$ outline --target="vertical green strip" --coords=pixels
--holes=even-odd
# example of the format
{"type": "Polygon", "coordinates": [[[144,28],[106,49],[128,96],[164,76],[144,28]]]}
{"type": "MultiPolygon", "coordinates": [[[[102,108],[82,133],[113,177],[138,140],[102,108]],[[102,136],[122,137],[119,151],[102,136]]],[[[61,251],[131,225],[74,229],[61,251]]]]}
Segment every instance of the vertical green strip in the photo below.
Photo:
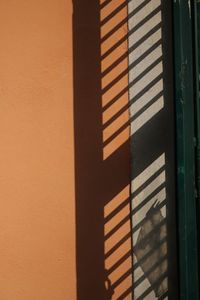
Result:
{"type": "MultiPolygon", "coordinates": [[[[195,91],[194,95],[195,111],[195,122],[196,144],[195,155],[196,161],[195,159],[196,173],[196,181],[197,197],[196,201],[197,209],[197,229],[199,232],[200,228],[200,221],[199,217],[200,207],[200,90],[199,81],[200,75],[199,77],[200,63],[200,1],[195,0],[197,1],[192,1],[192,9],[193,25],[193,29],[194,51],[194,61],[195,59],[194,68],[194,77],[195,91]]],[[[198,255],[199,253],[200,245],[200,241],[198,238],[198,255]]],[[[199,265],[199,271],[200,269],[200,261],[198,261],[199,265]]]]}
{"type": "Polygon", "coordinates": [[[190,1],[186,0],[178,1],[174,0],[174,43],[175,73],[175,90],[177,138],[177,188],[178,210],[178,222],[180,266],[180,300],[198,300],[198,273],[197,246],[196,213],[195,177],[195,149],[194,110],[193,67],[192,26],[190,1]]]}

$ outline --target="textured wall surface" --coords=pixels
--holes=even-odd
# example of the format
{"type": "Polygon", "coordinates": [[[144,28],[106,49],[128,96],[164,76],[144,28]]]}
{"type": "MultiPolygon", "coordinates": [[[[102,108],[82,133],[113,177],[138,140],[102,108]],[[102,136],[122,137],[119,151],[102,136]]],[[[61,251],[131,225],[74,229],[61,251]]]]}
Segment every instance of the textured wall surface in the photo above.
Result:
{"type": "MultiPolygon", "coordinates": [[[[129,127],[128,92],[128,57],[127,53],[128,45],[128,29],[127,18],[128,16],[127,3],[123,0],[112,1],[106,5],[101,10],[101,53],[102,59],[101,63],[102,79],[102,103],[103,113],[102,118],[103,128],[103,143],[104,141],[103,155],[104,163],[116,152],[120,151],[120,146],[129,143],[130,128],[129,127]]],[[[105,257],[105,265],[113,292],[111,299],[132,299],[132,270],[131,237],[130,232],[131,228],[130,215],[130,186],[129,184],[130,178],[128,178],[127,185],[105,204],[104,211],[105,224],[104,229],[105,241],[104,245],[105,257]],[[126,237],[123,242],[120,241],[126,237]]],[[[130,149],[122,156],[117,165],[128,162],[127,170],[120,169],[117,171],[122,172],[124,178],[129,175],[130,165],[130,149]]],[[[116,175],[113,174],[111,178],[115,181],[116,175]]],[[[116,191],[120,188],[116,185],[116,191]]],[[[101,1],[102,5],[106,2],[101,1]]]]}
{"type": "Polygon", "coordinates": [[[129,26],[129,94],[131,126],[132,181],[131,185],[133,240],[133,278],[134,298],[140,300],[146,299],[150,300],[159,299],[176,299],[176,273],[175,222],[175,208],[174,147],[174,119],[172,49],[172,23],[171,18],[172,14],[170,2],[159,0],[134,0],[129,2],[128,8],[129,26]]]}
{"type": "MultiPolygon", "coordinates": [[[[145,297],[145,293],[151,286],[148,276],[144,276],[145,271],[154,277],[154,271],[159,272],[158,268],[151,270],[154,266],[156,262],[159,262],[159,251],[151,253],[151,246],[145,239],[152,241],[151,231],[155,228],[155,224],[152,224],[151,218],[147,218],[146,214],[156,200],[163,202],[166,198],[166,192],[164,184],[166,175],[164,169],[154,179],[154,175],[165,166],[165,153],[161,153],[158,158],[154,161],[144,170],[136,176],[135,169],[142,167],[137,165],[137,161],[140,154],[137,149],[138,145],[144,142],[142,139],[146,139],[146,135],[147,129],[145,125],[153,122],[153,118],[164,108],[163,85],[162,40],[162,29],[160,24],[162,18],[160,5],[162,0],[153,0],[146,3],[139,1],[130,1],[129,6],[129,32],[133,31],[129,38],[129,65],[133,67],[129,70],[130,93],[131,130],[133,148],[132,159],[133,169],[132,192],[134,195],[132,203],[132,208],[135,212],[133,215],[133,232],[134,264],[141,261],[138,268],[134,268],[134,298],[139,299],[145,297]],[[144,127],[142,138],[140,132],[144,127]],[[144,265],[150,261],[150,265],[144,265]],[[155,84],[151,83],[156,79],[155,84]],[[138,46],[134,47],[137,42],[138,46]]],[[[148,299],[157,299],[153,290],[148,295],[148,299]]],[[[162,213],[166,218],[166,208],[162,204],[162,213]]],[[[153,145],[148,145],[147,151],[153,145]]],[[[151,130],[147,134],[152,135],[151,130]]],[[[142,154],[148,156],[147,152],[142,154]]],[[[164,293],[167,288],[165,285],[164,293]]]]}
{"type": "Polygon", "coordinates": [[[0,35],[1,39],[0,56],[0,138],[1,142],[0,151],[0,193],[1,197],[0,206],[0,299],[5,300],[57,300],[76,299],[75,256],[74,177],[73,121],[72,43],[72,1],[56,0],[33,0],[27,1],[23,0],[13,1],[1,0],[0,5],[0,35]]]}
{"type": "Polygon", "coordinates": [[[65,0],[13,1],[1,0],[0,5],[0,35],[1,39],[0,56],[0,137],[1,141],[0,152],[0,263],[1,267],[0,280],[0,300],[77,300],[132,299],[132,264],[130,218],[130,158],[129,135],[127,34],[127,4],[126,0],[112,1],[73,1],[65,0]]]}
{"type": "Polygon", "coordinates": [[[79,300],[132,299],[132,263],[130,217],[130,152],[129,129],[128,90],[127,16],[127,0],[83,0],[74,0],[74,16],[73,20],[74,28],[73,36],[74,46],[74,107],[75,141],[75,174],[76,192],[77,272],[77,293],[79,300]]]}

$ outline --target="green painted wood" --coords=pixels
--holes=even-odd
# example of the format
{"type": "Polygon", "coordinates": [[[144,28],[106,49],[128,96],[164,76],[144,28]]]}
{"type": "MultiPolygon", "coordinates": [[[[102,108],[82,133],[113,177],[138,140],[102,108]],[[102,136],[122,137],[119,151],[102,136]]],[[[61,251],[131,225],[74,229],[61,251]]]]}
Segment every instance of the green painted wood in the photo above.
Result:
{"type": "Polygon", "coordinates": [[[196,197],[195,170],[195,138],[194,97],[195,93],[194,84],[194,80],[192,34],[191,3],[187,0],[174,0],[173,4],[174,10],[174,45],[175,79],[176,120],[177,152],[177,191],[178,213],[178,222],[180,269],[180,300],[195,300],[199,299],[198,284],[198,270],[197,247],[196,197]]]}
{"type": "MultiPolygon", "coordinates": [[[[195,156],[196,178],[196,183],[197,195],[196,199],[197,211],[197,228],[198,234],[200,231],[200,220],[199,216],[200,208],[200,85],[199,81],[200,77],[200,0],[195,0],[197,1],[192,1],[192,9],[193,31],[193,40],[194,48],[193,52],[194,58],[194,81],[195,91],[194,95],[195,121],[195,129],[196,141],[195,156]]],[[[200,256],[200,240],[198,237],[198,259],[200,256]]],[[[198,260],[199,270],[200,272],[200,260],[198,260]]]]}

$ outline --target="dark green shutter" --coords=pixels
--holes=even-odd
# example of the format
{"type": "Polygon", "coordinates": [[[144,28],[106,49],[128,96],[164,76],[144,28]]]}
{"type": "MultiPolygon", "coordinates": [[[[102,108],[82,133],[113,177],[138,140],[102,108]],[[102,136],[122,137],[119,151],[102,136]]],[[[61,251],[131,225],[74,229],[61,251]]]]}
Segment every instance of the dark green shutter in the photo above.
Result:
{"type": "Polygon", "coordinates": [[[179,253],[180,261],[180,300],[195,300],[199,299],[198,282],[198,267],[197,234],[197,218],[198,174],[197,154],[199,126],[199,111],[198,106],[199,97],[198,84],[197,51],[197,46],[195,42],[197,38],[196,4],[192,1],[184,0],[174,1],[174,45],[175,85],[176,116],[177,158],[177,188],[178,210],[179,253]]]}

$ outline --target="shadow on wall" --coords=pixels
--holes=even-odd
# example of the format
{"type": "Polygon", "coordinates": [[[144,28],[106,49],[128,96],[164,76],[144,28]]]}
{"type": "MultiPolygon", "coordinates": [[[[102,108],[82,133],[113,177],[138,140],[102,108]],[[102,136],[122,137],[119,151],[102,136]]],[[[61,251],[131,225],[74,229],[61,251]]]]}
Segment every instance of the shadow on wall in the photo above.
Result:
{"type": "MultiPolygon", "coordinates": [[[[148,281],[146,288],[139,297],[134,299],[143,300],[154,290],[153,299],[167,299],[166,279],[167,275],[167,258],[169,254],[167,250],[168,239],[167,234],[166,213],[168,186],[166,182],[170,172],[167,165],[171,158],[160,143],[159,139],[163,139],[159,131],[153,152],[147,152],[140,145],[135,148],[136,171],[131,179],[130,144],[130,121],[134,129],[132,133],[136,142],[142,139],[145,130],[149,133],[150,124],[154,124],[155,117],[162,122],[159,116],[164,107],[165,97],[169,97],[160,83],[168,80],[164,73],[170,70],[160,69],[165,53],[160,53],[163,45],[162,34],[156,34],[162,31],[162,20],[156,17],[161,11],[161,3],[151,10],[147,10],[148,5],[157,0],[140,0],[134,9],[128,15],[127,4],[132,1],[121,0],[117,1],[107,0],[80,1],[74,0],[73,30],[74,80],[74,116],[75,138],[75,175],[76,197],[76,237],[77,259],[77,300],[132,299],[133,291],[148,281]],[[146,180],[133,190],[130,200],[130,181],[134,182],[134,187],[138,177],[144,176],[143,172],[162,154],[166,160],[160,168],[146,177],[146,180]],[[138,223],[131,229],[131,220],[145,205],[149,209],[138,223]],[[145,50],[134,61],[128,64],[128,59],[140,46],[145,50]],[[128,31],[128,21],[136,16],[141,16],[139,22],[128,31]],[[134,96],[129,99],[129,92],[131,88],[137,86],[134,96]],[[131,70],[135,70],[136,77],[130,82],[129,76],[131,70]],[[138,235],[132,251],[132,236],[134,241],[134,234],[138,235]],[[128,40],[133,37],[134,43],[128,47],[128,40]],[[133,283],[133,276],[139,270],[139,277],[135,278],[133,283]],[[132,106],[132,114],[130,120],[129,115],[130,106],[132,106]],[[150,30],[142,31],[143,26],[147,26],[150,30]],[[133,252],[137,260],[133,265],[133,252]],[[131,198],[135,204],[131,207],[131,198]],[[145,263],[151,259],[151,264],[145,263]],[[156,199],[160,200],[156,206],[156,199]],[[155,42],[151,43],[156,35],[155,42]],[[155,76],[151,76],[152,70],[155,76]]],[[[166,132],[166,118],[163,128],[166,132]]]]}
{"type": "MultiPolygon", "coordinates": [[[[112,236],[105,246],[105,234],[112,235],[117,231],[114,227],[118,219],[108,226],[105,223],[117,213],[112,208],[118,208],[118,204],[122,204],[126,202],[127,207],[125,213],[130,214],[129,188],[130,176],[130,160],[128,134],[128,130],[126,134],[126,140],[112,153],[113,147],[120,144],[116,141],[110,149],[104,156],[103,135],[102,78],[101,37],[100,4],[97,0],[91,1],[74,1],[73,31],[74,59],[74,115],[75,137],[75,175],[76,197],[76,236],[77,258],[77,299],[81,300],[90,299],[100,300],[107,299],[115,299],[121,293],[132,284],[132,276],[118,287],[118,291],[114,291],[112,279],[110,273],[111,265],[113,268],[113,274],[120,277],[127,264],[131,267],[131,262],[130,217],[126,225],[121,230],[121,235],[128,234],[129,239],[128,243],[124,246],[125,250],[129,248],[129,257],[119,271],[115,272],[114,259],[109,255],[108,251],[112,251],[117,242],[118,235],[112,236]],[[105,254],[108,262],[105,265],[105,254]]],[[[116,259],[122,255],[118,252],[116,259]]],[[[124,100],[128,105],[128,97],[124,100]]],[[[128,111],[125,120],[128,121],[128,111]]],[[[128,79],[125,84],[128,85],[128,79]]]]}

